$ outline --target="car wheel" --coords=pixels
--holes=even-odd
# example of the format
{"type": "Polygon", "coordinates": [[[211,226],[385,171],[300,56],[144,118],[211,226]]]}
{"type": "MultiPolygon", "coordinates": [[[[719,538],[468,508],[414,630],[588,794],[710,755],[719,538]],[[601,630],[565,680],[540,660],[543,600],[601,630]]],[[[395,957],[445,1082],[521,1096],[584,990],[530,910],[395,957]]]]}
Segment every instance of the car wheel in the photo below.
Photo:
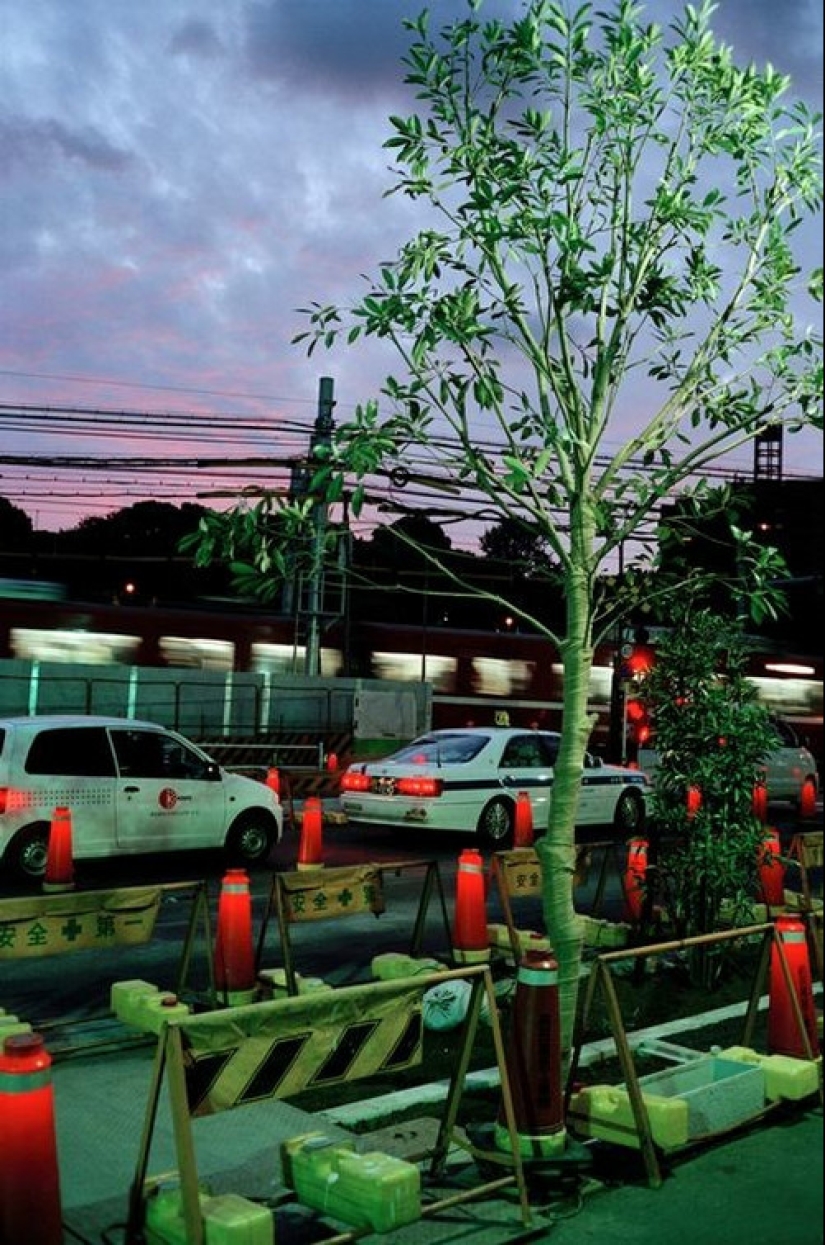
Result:
{"type": "Polygon", "coordinates": [[[502,851],[512,846],[514,829],[514,808],[512,802],[504,799],[494,799],[482,811],[477,827],[477,837],[482,846],[502,851]]]}
{"type": "Polygon", "coordinates": [[[10,871],[20,879],[41,881],[45,876],[48,853],[50,826],[44,823],[31,826],[21,831],[12,842],[7,851],[5,859],[10,871]]]}
{"type": "Polygon", "coordinates": [[[275,840],[275,824],[265,811],[249,811],[238,817],[227,834],[225,850],[229,864],[248,865],[264,863],[268,858],[275,840]]]}
{"type": "Polygon", "coordinates": [[[615,831],[620,835],[624,837],[640,831],[644,828],[645,815],[642,799],[635,791],[627,790],[621,793],[615,806],[613,823],[615,831]]]}

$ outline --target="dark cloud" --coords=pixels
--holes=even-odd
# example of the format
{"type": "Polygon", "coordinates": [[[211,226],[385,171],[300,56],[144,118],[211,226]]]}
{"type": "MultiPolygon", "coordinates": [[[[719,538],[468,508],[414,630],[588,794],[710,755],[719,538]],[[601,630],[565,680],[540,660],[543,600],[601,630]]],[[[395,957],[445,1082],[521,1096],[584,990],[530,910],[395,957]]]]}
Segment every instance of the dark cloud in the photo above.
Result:
{"type": "Polygon", "coordinates": [[[53,160],[56,155],[79,162],[88,168],[100,171],[121,171],[131,162],[129,153],[117,147],[93,126],[74,128],[54,119],[31,119],[23,117],[12,117],[0,122],[0,148],[4,161],[22,160],[36,162],[53,160]]]}
{"type": "Polygon", "coordinates": [[[170,42],[170,50],[173,54],[200,57],[208,59],[221,55],[223,51],[222,43],[213,26],[204,20],[192,19],[181,26],[174,34],[170,42]]]}
{"type": "Polygon", "coordinates": [[[734,48],[737,61],[752,62],[762,68],[767,62],[792,78],[792,93],[818,102],[822,99],[823,23],[823,8],[820,0],[722,0],[712,20],[715,32],[734,48]]]}

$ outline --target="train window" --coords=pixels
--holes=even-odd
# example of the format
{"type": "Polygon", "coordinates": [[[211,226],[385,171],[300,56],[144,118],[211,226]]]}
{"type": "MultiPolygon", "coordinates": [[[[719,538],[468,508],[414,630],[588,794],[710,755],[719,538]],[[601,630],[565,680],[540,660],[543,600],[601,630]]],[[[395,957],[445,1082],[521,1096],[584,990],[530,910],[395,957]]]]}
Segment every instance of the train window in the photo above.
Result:
{"type": "MultiPolygon", "coordinates": [[[[611,692],[613,676],[613,667],[608,665],[594,665],[591,669],[588,694],[590,703],[610,704],[611,692]]],[[[554,675],[563,683],[563,665],[558,662],[553,664],[552,669],[554,675]]]]}
{"type": "Polygon", "coordinates": [[[165,665],[206,670],[232,671],[234,667],[234,644],[229,641],[201,638],[170,636],[161,636],[159,642],[159,646],[165,665]]]}
{"type": "MultiPolygon", "coordinates": [[[[253,642],[251,646],[251,658],[252,670],[257,673],[280,674],[305,674],[306,651],[304,646],[261,642],[253,642]]],[[[335,677],[340,673],[342,666],[342,656],[339,650],[322,646],[320,653],[320,674],[324,677],[335,677]]]]}
{"type": "Polygon", "coordinates": [[[535,668],[535,663],[522,660],[484,657],[477,657],[472,659],[473,689],[476,694],[503,697],[527,691],[533,679],[535,668]]]}
{"type": "Polygon", "coordinates": [[[97,664],[125,663],[132,665],[141,642],[138,636],[91,632],[82,630],[53,630],[14,627],[10,633],[10,647],[14,657],[27,660],[97,664]]]}
{"type": "Polygon", "coordinates": [[[756,686],[760,701],[778,713],[789,713],[821,714],[823,705],[823,684],[814,678],[800,678],[796,677],[778,678],[755,676],[749,676],[750,681],[756,686]]]}
{"type": "Polygon", "coordinates": [[[405,682],[425,681],[431,683],[435,692],[448,693],[455,690],[456,658],[442,655],[402,652],[377,651],[372,653],[372,666],[374,677],[381,679],[405,682]]]}

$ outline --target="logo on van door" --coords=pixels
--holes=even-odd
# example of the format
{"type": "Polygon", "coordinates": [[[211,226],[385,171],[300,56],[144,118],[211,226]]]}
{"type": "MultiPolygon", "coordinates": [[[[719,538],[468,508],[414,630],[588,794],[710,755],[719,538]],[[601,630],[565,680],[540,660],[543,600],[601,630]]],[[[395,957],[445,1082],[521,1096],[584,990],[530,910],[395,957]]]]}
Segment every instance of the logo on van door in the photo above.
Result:
{"type": "Polygon", "coordinates": [[[177,793],[172,788],[163,788],[158,795],[158,803],[163,809],[170,810],[174,808],[178,801],[177,793]]]}

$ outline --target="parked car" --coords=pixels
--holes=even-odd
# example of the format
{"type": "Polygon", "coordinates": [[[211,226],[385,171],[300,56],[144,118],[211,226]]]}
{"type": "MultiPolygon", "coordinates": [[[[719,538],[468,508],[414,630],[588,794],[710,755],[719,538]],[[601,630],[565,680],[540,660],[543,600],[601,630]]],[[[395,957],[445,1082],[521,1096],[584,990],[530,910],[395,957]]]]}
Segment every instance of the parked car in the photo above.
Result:
{"type": "MultiPolygon", "coordinates": [[[[811,784],[814,791],[818,792],[818,773],[815,759],[807,747],[800,741],[791,725],[783,720],[775,718],[772,723],[776,736],[776,747],[767,757],[763,769],[769,802],[790,802],[798,808],[802,805],[802,792],[806,784],[811,784]]],[[[660,762],[655,746],[655,738],[652,734],[649,744],[639,750],[639,766],[653,782],[660,762]]]]}
{"type": "MultiPolygon", "coordinates": [[[[474,833],[482,845],[502,850],[513,842],[517,796],[523,791],[530,795],[534,832],[539,835],[547,824],[560,736],[552,732],[493,727],[433,730],[379,761],[352,764],[342,775],[339,803],[351,822],[417,829],[474,833]]],[[[588,754],[583,771],[578,821],[582,825],[610,826],[618,835],[627,836],[641,829],[644,822],[646,777],[639,771],[612,766],[588,754]]]]}
{"type": "Polygon", "coordinates": [[[199,748],[179,734],[152,722],[110,717],[46,715],[0,719],[0,863],[7,870],[31,879],[43,878],[46,866],[50,825],[54,809],[65,805],[71,813],[73,857],[77,860],[185,850],[224,848],[229,861],[241,865],[264,861],[283,833],[283,813],[277,794],[263,782],[226,771],[199,748]]]}

